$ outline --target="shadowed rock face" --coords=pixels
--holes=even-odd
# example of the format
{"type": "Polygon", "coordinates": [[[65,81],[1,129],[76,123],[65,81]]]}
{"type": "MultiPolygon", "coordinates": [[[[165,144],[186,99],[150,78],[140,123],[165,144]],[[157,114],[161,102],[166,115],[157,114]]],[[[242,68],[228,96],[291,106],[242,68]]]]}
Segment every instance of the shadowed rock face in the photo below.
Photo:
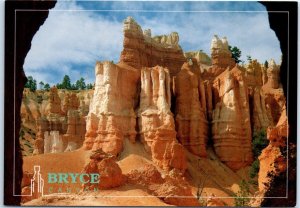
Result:
{"type": "Polygon", "coordinates": [[[151,151],[153,161],[163,168],[168,169],[171,167],[180,169],[184,171],[187,165],[183,148],[177,141],[173,114],[170,111],[171,100],[170,79],[169,71],[162,67],[155,67],[151,68],[142,68],[141,73],[141,86],[140,105],[138,111],[138,117],[140,133],[139,134],[148,151],[151,151]]]}
{"type": "Polygon", "coordinates": [[[19,116],[14,117],[14,114],[10,113],[15,111],[15,115],[21,115],[20,114],[20,108],[22,100],[22,94],[26,78],[24,74],[23,66],[26,55],[30,49],[33,36],[44,22],[48,16],[48,10],[54,7],[57,1],[53,0],[53,1],[42,2],[32,1],[9,1],[5,2],[5,82],[5,88],[10,90],[5,90],[5,137],[4,135],[5,141],[5,158],[4,165],[5,169],[4,176],[4,205],[19,205],[21,199],[19,195],[21,194],[22,166],[22,158],[19,140],[19,134],[21,119],[19,116]],[[44,12],[20,12],[16,17],[16,9],[21,9],[44,10],[44,12]],[[12,161],[15,161],[15,166],[12,165],[12,161]],[[11,93],[14,88],[16,93],[11,93]],[[14,171],[15,178],[12,177],[14,171]],[[17,141],[13,142],[12,143],[13,139],[17,141]],[[15,130],[13,124],[15,124],[15,130]]]}
{"type": "Polygon", "coordinates": [[[199,65],[198,67],[196,61],[190,63],[190,64],[186,62],[182,67],[181,71],[177,75],[174,82],[175,87],[176,105],[176,125],[177,135],[178,141],[186,147],[190,151],[195,154],[199,156],[206,156],[206,145],[208,137],[208,122],[206,116],[206,105],[205,90],[203,82],[200,76],[199,65]]]}

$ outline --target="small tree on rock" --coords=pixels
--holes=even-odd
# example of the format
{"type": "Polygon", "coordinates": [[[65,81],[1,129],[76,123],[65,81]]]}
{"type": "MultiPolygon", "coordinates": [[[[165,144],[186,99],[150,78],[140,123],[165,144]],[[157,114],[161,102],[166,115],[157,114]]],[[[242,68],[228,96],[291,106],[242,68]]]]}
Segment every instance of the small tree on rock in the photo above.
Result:
{"type": "Polygon", "coordinates": [[[50,86],[47,82],[44,86],[44,90],[49,91],[50,90],[50,86]]]}
{"type": "Polygon", "coordinates": [[[86,86],[84,78],[81,77],[80,79],[76,81],[76,88],[80,90],[82,90],[86,89],[86,86]]]}
{"type": "Polygon", "coordinates": [[[67,75],[65,75],[62,82],[60,86],[62,90],[63,89],[70,89],[68,90],[72,89],[71,81],[69,76],[67,75]]]}
{"type": "Polygon", "coordinates": [[[228,48],[231,52],[232,56],[232,58],[236,61],[234,62],[239,63],[241,62],[240,57],[241,57],[241,53],[240,49],[235,46],[233,47],[229,45],[228,48]]]}
{"type": "Polygon", "coordinates": [[[35,78],[34,80],[32,76],[28,76],[27,79],[27,81],[24,87],[27,88],[31,89],[29,90],[33,92],[36,91],[37,87],[37,84],[35,78]]]}

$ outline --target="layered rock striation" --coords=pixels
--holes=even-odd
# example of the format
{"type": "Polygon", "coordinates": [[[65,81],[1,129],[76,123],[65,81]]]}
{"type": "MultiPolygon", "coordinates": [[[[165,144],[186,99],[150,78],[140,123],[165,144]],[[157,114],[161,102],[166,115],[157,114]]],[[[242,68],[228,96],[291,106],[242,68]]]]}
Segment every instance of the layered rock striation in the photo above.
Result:
{"type": "Polygon", "coordinates": [[[237,66],[231,70],[226,70],[215,79],[213,86],[215,91],[214,95],[219,102],[216,103],[212,118],[212,136],[214,143],[214,148],[216,153],[220,159],[222,161],[228,166],[234,170],[237,170],[247,165],[251,164],[252,160],[251,132],[250,117],[247,89],[247,85],[241,71],[237,66]]]}
{"type": "Polygon", "coordinates": [[[235,62],[230,51],[228,45],[229,47],[228,42],[226,37],[221,38],[221,39],[216,35],[214,35],[214,36],[211,43],[211,55],[212,65],[211,72],[216,76],[223,72],[224,71],[228,68],[232,69],[235,65],[235,62]]]}
{"type": "Polygon", "coordinates": [[[267,71],[267,82],[263,85],[262,89],[265,96],[265,101],[267,113],[268,117],[271,122],[272,125],[276,125],[278,122],[282,112],[285,108],[286,104],[286,100],[283,91],[279,78],[279,67],[280,66],[276,65],[275,61],[271,59],[269,62],[269,65],[267,71]]]}
{"type": "Polygon", "coordinates": [[[170,77],[168,69],[159,66],[151,68],[142,68],[141,73],[141,86],[140,105],[138,111],[139,133],[141,141],[145,144],[146,148],[151,151],[153,161],[164,169],[173,168],[184,170],[186,169],[186,163],[185,154],[182,146],[177,142],[174,119],[173,115],[170,110],[171,102],[170,77]]]}
{"type": "Polygon", "coordinates": [[[84,140],[86,125],[85,118],[87,109],[86,106],[79,108],[80,104],[78,95],[83,96],[83,97],[90,92],[86,91],[80,92],[71,92],[65,89],[59,90],[54,86],[48,91],[41,90],[34,92],[24,92],[23,108],[24,110],[21,116],[23,118],[22,127],[24,137],[24,145],[28,146],[32,145],[32,153],[26,153],[23,155],[34,155],[46,153],[50,153],[68,151],[72,151],[82,146],[84,140]],[[58,134],[61,139],[53,139],[58,134]],[[55,151],[58,142],[60,147],[55,151]],[[30,107],[34,105],[34,108],[30,107]],[[47,140],[45,135],[47,135],[47,140]]]}
{"type": "Polygon", "coordinates": [[[176,76],[174,83],[174,87],[176,99],[176,113],[175,117],[176,121],[176,128],[178,141],[191,152],[199,156],[206,157],[206,146],[208,138],[208,124],[206,112],[206,101],[205,88],[202,80],[200,76],[199,67],[196,61],[192,62],[193,61],[184,63],[180,72],[176,76]]]}
{"type": "Polygon", "coordinates": [[[96,78],[94,95],[90,105],[90,110],[87,119],[86,132],[84,146],[85,149],[102,149],[104,152],[116,155],[120,153],[123,149],[123,140],[126,138],[134,142],[136,136],[136,132],[135,128],[136,124],[136,116],[134,111],[135,103],[135,98],[137,95],[137,85],[140,77],[140,73],[138,70],[126,65],[117,65],[107,61],[102,63],[98,62],[95,68],[95,72],[96,78]]]}
{"type": "Polygon", "coordinates": [[[202,57],[200,53],[192,52],[184,54],[178,44],[179,38],[177,33],[152,37],[150,29],[143,31],[133,18],[129,17],[124,21],[124,35],[123,50],[120,57],[120,62],[116,65],[109,62],[97,63],[96,68],[96,83],[94,95],[87,121],[87,131],[84,145],[86,149],[99,149],[116,155],[122,152],[124,138],[128,138],[134,142],[138,132],[138,137],[144,144],[147,151],[151,153],[154,162],[165,169],[174,168],[183,170],[187,167],[182,146],[197,156],[205,157],[208,140],[210,139],[216,153],[221,160],[235,171],[250,164],[253,160],[251,146],[253,132],[266,128],[274,123],[274,111],[270,107],[266,93],[269,87],[277,89],[276,66],[271,62],[267,71],[257,60],[252,60],[244,67],[238,66],[232,57],[226,37],[220,39],[218,36],[214,36],[211,43],[211,67],[207,57],[202,57]]]}
{"type": "MultiPolygon", "coordinates": [[[[50,101],[40,103],[40,108],[30,97],[34,95],[28,91],[24,92],[25,99],[22,108],[22,117],[27,126],[34,125],[36,119],[40,121],[36,126],[36,136],[34,154],[45,152],[73,151],[83,145],[85,150],[102,151],[106,154],[117,156],[123,152],[125,138],[133,143],[142,142],[146,150],[151,156],[153,164],[168,172],[172,169],[184,173],[187,168],[186,150],[199,157],[206,157],[208,148],[212,147],[219,159],[233,170],[238,170],[252,163],[252,135],[256,132],[278,123],[282,112],[285,108],[285,101],[279,78],[279,67],[272,59],[267,66],[261,64],[256,60],[250,60],[247,65],[240,66],[236,64],[229,49],[227,39],[214,36],[211,43],[211,57],[199,51],[183,53],[179,43],[179,35],[175,31],[169,34],[152,37],[150,29],[144,30],[129,16],[124,22],[123,30],[124,34],[123,49],[120,56],[120,62],[116,64],[108,61],[97,62],[95,68],[96,81],[94,89],[82,97],[78,94],[58,91],[54,86],[47,95],[50,101]],[[32,111],[27,110],[32,105],[32,111]]],[[[107,169],[108,172],[120,172],[114,162],[110,159],[96,164],[103,169],[108,165],[113,164],[113,169],[107,169]]],[[[161,190],[164,194],[167,190],[161,190]]],[[[90,166],[96,165],[91,162],[90,166]]]]}
{"type": "Polygon", "coordinates": [[[47,115],[52,114],[62,114],[61,105],[61,100],[58,95],[58,91],[56,87],[55,86],[50,89],[49,98],[49,102],[46,108],[46,113],[47,115]]]}
{"type": "Polygon", "coordinates": [[[257,60],[250,60],[245,69],[245,80],[248,86],[249,105],[251,119],[251,123],[252,131],[255,132],[262,130],[260,129],[265,129],[272,124],[268,116],[268,113],[266,107],[265,100],[265,96],[263,92],[262,86],[264,82],[264,76],[265,70],[257,60]]]}
{"type": "Polygon", "coordinates": [[[191,51],[187,52],[184,52],[184,55],[186,59],[194,59],[192,58],[196,59],[199,65],[211,65],[211,59],[207,54],[202,51],[191,51]]]}
{"type": "Polygon", "coordinates": [[[120,61],[125,63],[137,69],[141,69],[143,67],[153,67],[157,65],[162,66],[168,68],[171,76],[173,76],[180,71],[180,69],[185,60],[183,52],[181,48],[178,44],[179,40],[178,33],[174,32],[169,35],[165,35],[153,37],[151,37],[151,30],[149,29],[143,32],[141,28],[135,21],[132,17],[128,17],[124,22],[123,30],[124,34],[123,51],[121,52],[120,61]]]}
{"type": "Polygon", "coordinates": [[[267,131],[267,137],[269,141],[269,145],[264,149],[259,157],[260,167],[258,175],[258,186],[259,190],[262,195],[268,190],[273,179],[280,174],[285,172],[287,169],[287,147],[286,149],[288,134],[288,123],[286,114],[286,110],[284,110],[276,126],[274,127],[269,127],[267,131]]]}

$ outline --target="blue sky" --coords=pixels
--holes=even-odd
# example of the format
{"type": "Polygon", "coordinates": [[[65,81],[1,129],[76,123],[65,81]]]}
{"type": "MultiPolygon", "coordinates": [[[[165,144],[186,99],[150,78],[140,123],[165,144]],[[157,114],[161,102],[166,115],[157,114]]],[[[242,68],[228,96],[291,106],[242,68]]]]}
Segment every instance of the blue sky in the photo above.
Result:
{"type": "Polygon", "coordinates": [[[202,50],[210,56],[210,43],[214,33],[221,37],[226,36],[230,45],[239,47],[242,52],[242,60],[246,60],[246,56],[248,55],[263,62],[272,58],[278,63],[280,59],[281,53],[278,40],[274,32],[269,28],[268,17],[264,6],[256,2],[169,2],[165,2],[101,1],[59,1],[50,13],[48,18],[33,38],[31,48],[25,60],[24,68],[27,76],[33,76],[38,82],[42,81],[52,84],[60,82],[65,74],[70,75],[72,83],[83,76],[87,82],[94,82],[94,66],[96,61],[111,60],[117,63],[122,49],[123,35],[122,28],[124,18],[131,16],[145,29],[151,28],[153,35],[167,34],[175,31],[179,33],[179,43],[184,51],[202,50]]]}

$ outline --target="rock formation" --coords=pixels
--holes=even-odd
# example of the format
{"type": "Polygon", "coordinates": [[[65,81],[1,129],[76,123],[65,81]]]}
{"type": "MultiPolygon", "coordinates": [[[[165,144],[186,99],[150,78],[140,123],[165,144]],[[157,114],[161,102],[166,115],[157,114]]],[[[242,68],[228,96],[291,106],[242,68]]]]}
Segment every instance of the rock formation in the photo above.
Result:
{"type": "Polygon", "coordinates": [[[262,78],[263,72],[261,71],[263,71],[259,62],[255,59],[254,60],[250,60],[248,64],[246,65],[245,74],[245,78],[248,86],[254,87],[258,86],[262,86],[263,84],[263,76],[262,78]]]}
{"type": "Polygon", "coordinates": [[[279,66],[277,65],[276,64],[274,60],[272,58],[269,62],[268,68],[267,70],[267,74],[268,80],[266,84],[269,87],[273,89],[278,89],[280,85],[279,82],[280,84],[279,77],[279,66]]]}
{"type": "Polygon", "coordinates": [[[211,65],[211,60],[209,56],[205,53],[201,51],[192,51],[188,52],[185,52],[184,55],[186,59],[192,59],[190,58],[194,59],[193,58],[197,60],[198,64],[200,65],[204,64],[205,65],[211,65]]]}
{"type": "Polygon", "coordinates": [[[229,68],[233,68],[235,64],[235,62],[228,47],[228,42],[226,37],[224,37],[220,39],[219,38],[217,35],[215,35],[212,40],[211,45],[211,51],[212,69],[212,73],[216,76],[223,72],[223,71],[229,67],[229,68]]]}
{"type": "Polygon", "coordinates": [[[43,117],[41,117],[36,120],[36,130],[37,128],[36,138],[34,144],[34,148],[33,155],[38,154],[43,154],[44,152],[44,135],[45,131],[48,131],[48,120],[43,117]]]}
{"type": "Polygon", "coordinates": [[[247,165],[251,164],[252,160],[251,137],[251,132],[250,117],[248,97],[247,90],[247,86],[241,71],[237,66],[234,69],[225,71],[216,78],[213,86],[216,93],[214,96],[218,97],[214,100],[219,100],[213,112],[212,131],[212,136],[214,143],[215,152],[224,163],[234,170],[237,170],[247,165]]]}
{"type": "Polygon", "coordinates": [[[253,132],[260,131],[258,130],[265,129],[273,123],[269,120],[268,115],[266,108],[265,100],[265,96],[262,91],[261,88],[262,87],[255,87],[250,90],[249,91],[249,98],[250,98],[252,102],[250,106],[250,110],[252,111],[251,117],[251,121],[253,132]]]}
{"type": "Polygon", "coordinates": [[[146,148],[151,151],[153,161],[163,168],[167,169],[171,167],[181,169],[184,171],[186,168],[186,162],[183,148],[177,141],[173,115],[170,110],[171,101],[170,80],[169,71],[165,68],[157,66],[152,68],[142,68],[141,73],[141,87],[140,104],[138,112],[139,132],[141,141],[145,144],[146,148]]]}
{"type": "MultiPolygon", "coordinates": [[[[35,95],[29,92],[24,92],[25,99],[21,110],[24,123],[27,127],[37,120],[34,154],[49,153],[60,153],[66,151],[72,151],[83,145],[83,149],[93,151],[82,173],[100,173],[100,184],[87,183],[82,186],[85,190],[116,188],[126,183],[139,187],[169,204],[181,206],[198,206],[199,203],[193,194],[196,174],[207,177],[212,171],[226,168],[223,163],[233,170],[226,169],[227,173],[232,173],[250,165],[253,161],[252,150],[252,137],[257,130],[268,129],[269,146],[264,150],[259,158],[261,167],[258,179],[259,188],[262,193],[267,189],[273,176],[286,170],[285,154],[283,150],[287,136],[287,119],[285,115],[285,99],[278,76],[279,68],[272,59],[267,70],[256,60],[250,60],[248,64],[240,66],[233,61],[226,38],[214,37],[211,44],[211,59],[200,51],[183,53],[179,44],[179,35],[175,31],[170,34],[152,37],[150,29],[142,31],[141,27],[129,16],[124,22],[124,47],[118,64],[107,61],[95,63],[95,89],[87,93],[59,90],[52,88],[49,94],[49,102],[42,96],[42,102],[32,99],[35,95]],[[197,159],[205,168],[195,168],[197,159]],[[35,109],[33,115],[28,109],[29,104],[35,109]],[[134,164],[128,168],[128,161],[134,164]],[[144,164],[137,168],[136,161],[138,165],[144,164]]],[[[212,189],[220,187],[226,196],[234,187],[225,187],[215,180],[215,175],[209,181],[212,189]]],[[[207,205],[224,206],[225,201],[215,199],[210,193],[207,205]]],[[[234,179],[223,184],[234,184],[239,178],[236,174],[234,179]]]]}
{"type": "Polygon", "coordinates": [[[263,70],[257,60],[250,60],[248,64],[246,65],[245,74],[245,80],[247,84],[248,88],[249,104],[250,104],[249,109],[250,107],[251,124],[253,132],[254,132],[258,131],[262,129],[266,129],[268,126],[272,124],[272,123],[269,119],[267,113],[265,101],[265,96],[262,89],[263,81],[264,77],[263,76],[263,70]]]}
{"type": "Polygon", "coordinates": [[[106,153],[99,149],[100,150],[93,151],[90,157],[90,161],[89,162],[84,168],[83,172],[89,174],[93,173],[97,173],[100,175],[99,179],[99,183],[93,183],[95,184],[90,183],[90,182],[83,185],[84,190],[107,189],[112,188],[120,186],[124,184],[126,180],[126,178],[122,173],[122,171],[119,166],[116,162],[116,158],[112,155],[106,153]]]}
{"type": "Polygon", "coordinates": [[[199,206],[199,203],[195,196],[192,195],[191,189],[185,178],[180,175],[181,174],[176,174],[176,170],[170,171],[168,175],[164,178],[162,178],[161,174],[156,167],[150,164],[148,164],[138,169],[130,171],[127,175],[128,183],[135,185],[139,185],[147,188],[148,191],[155,196],[157,196],[167,203],[170,204],[180,206],[199,206]]]}
{"type": "Polygon", "coordinates": [[[49,131],[51,132],[46,131],[44,134],[44,153],[59,153],[64,151],[64,146],[62,138],[58,131],[49,131]]]}
{"type": "Polygon", "coordinates": [[[93,150],[101,149],[105,152],[114,154],[115,155],[119,154],[123,148],[123,140],[126,138],[134,142],[136,135],[135,124],[136,126],[136,116],[134,111],[135,99],[137,95],[137,84],[139,80],[140,74],[137,70],[124,64],[120,65],[116,65],[110,62],[104,62],[102,63],[98,62],[95,68],[96,80],[96,84],[93,99],[90,106],[91,106],[87,119],[86,132],[84,146],[85,149],[95,149],[93,150]]]}
{"type": "Polygon", "coordinates": [[[68,115],[67,113],[68,121],[67,125],[68,125],[66,134],[63,135],[63,139],[65,144],[67,144],[65,151],[72,151],[82,146],[85,137],[86,129],[86,124],[85,119],[79,111],[75,110],[68,110],[68,115]]]}
{"type": "Polygon", "coordinates": [[[46,113],[47,115],[52,114],[62,114],[61,107],[61,100],[58,95],[58,91],[56,87],[55,86],[51,88],[49,94],[49,102],[46,108],[46,113]]]}
{"type": "Polygon", "coordinates": [[[267,70],[267,74],[268,80],[267,78],[267,83],[262,87],[263,93],[265,96],[265,101],[267,113],[269,119],[273,125],[276,125],[280,117],[282,112],[284,109],[286,104],[286,100],[284,95],[283,90],[280,84],[279,75],[279,66],[277,65],[276,64],[274,60],[270,60],[269,62],[269,66],[267,70]]]}
{"type": "Polygon", "coordinates": [[[135,21],[132,17],[128,17],[124,22],[124,26],[123,30],[124,34],[123,50],[120,57],[120,62],[123,62],[137,69],[141,69],[143,67],[153,67],[157,65],[162,66],[168,68],[171,76],[173,76],[180,71],[180,69],[185,60],[182,49],[178,44],[179,40],[178,34],[174,32],[169,35],[158,36],[152,38],[150,29],[146,30],[144,33],[139,25],[135,21]]]}
{"type": "Polygon", "coordinates": [[[259,157],[260,167],[258,177],[258,182],[259,190],[261,194],[265,193],[268,189],[271,182],[273,178],[281,173],[285,172],[287,167],[287,156],[286,149],[288,134],[288,126],[286,114],[286,110],[284,110],[276,126],[277,127],[269,127],[267,131],[267,137],[270,142],[268,146],[264,149],[259,157]]]}
{"type": "Polygon", "coordinates": [[[66,114],[68,114],[68,111],[71,110],[77,110],[79,108],[80,104],[79,100],[75,93],[71,93],[73,94],[66,94],[64,100],[62,107],[62,111],[66,114]]]}
{"type": "Polygon", "coordinates": [[[202,80],[200,76],[199,67],[195,61],[190,64],[188,63],[183,64],[181,71],[177,74],[174,82],[175,86],[176,106],[176,125],[177,135],[178,141],[191,152],[199,156],[206,156],[206,145],[208,137],[208,123],[206,117],[206,106],[205,89],[202,80]]]}

